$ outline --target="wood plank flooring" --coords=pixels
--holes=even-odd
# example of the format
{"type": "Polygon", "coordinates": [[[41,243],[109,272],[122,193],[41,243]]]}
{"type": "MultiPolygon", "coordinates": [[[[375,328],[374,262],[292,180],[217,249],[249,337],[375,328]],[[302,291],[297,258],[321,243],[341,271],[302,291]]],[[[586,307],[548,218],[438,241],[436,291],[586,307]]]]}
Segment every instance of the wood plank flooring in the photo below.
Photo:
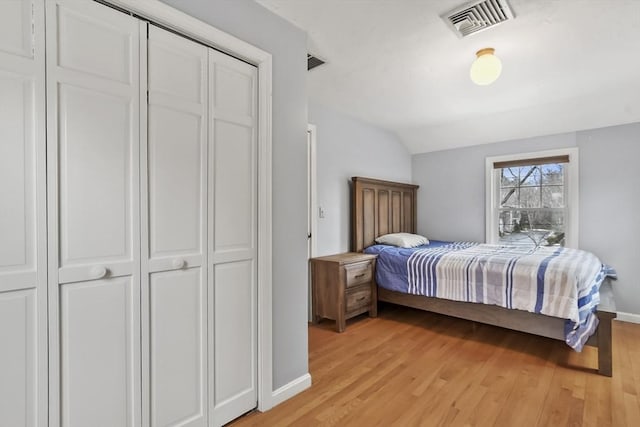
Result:
{"type": "Polygon", "coordinates": [[[597,375],[597,351],[589,346],[581,353],[574,352],[562,342],[403,307],[384,305],[375,319],[360,316],[348,321],[345,333],[336,334],[333,322],[327,321],[309,328],[310,371],[313,383],[311,388],[265,413],[250,413],[232,423],[233,427],[250,426],[583,426],[640,426],[640,325],[613,321],[613,378],[597,375]]]}

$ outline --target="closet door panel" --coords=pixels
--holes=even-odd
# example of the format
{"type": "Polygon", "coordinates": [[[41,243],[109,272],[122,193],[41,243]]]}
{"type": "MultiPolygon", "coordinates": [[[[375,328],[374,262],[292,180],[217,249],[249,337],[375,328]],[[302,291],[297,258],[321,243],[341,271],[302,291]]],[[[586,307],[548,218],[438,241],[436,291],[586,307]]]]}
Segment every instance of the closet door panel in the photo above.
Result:
{"type": "Polygon", "coordinates": [[[213,280],[215,285],[214,304],[213,314],[215,327],[214,331],[215,363],[215,404],[221,404],[237,396],[250,391],[254,388],[256,379],[252,367],[255,350],[254,332],[256,319],[250,302],[255,299],[253,284],[254,269],[252,261],[240,261],[240,262],[220,264],[216,266],[213,280]]]}
{"type": "Polygon", "coordinates": [[[207,273],[206,269],[207,207],[207,48],[194,42],[149,24],[148,53],[148,78],[147,143],[143,148],[143,206],[148,215],[143,215],[143,324],[144,368],[143,372],[145,416],[150,426],[205,426],[207,422],[207,273]]]}
{"type": "Polygon", "coordinates": [[[224,57],[215,53],[215,57],[216,65],[214,75],[214,84],[216,89],[215,102],[215,108],[220,115],[225,115],[235,121],[244,121],[248,124],[251,125],[255,116],[255,76],[254,72],[255,68],[230,57],[224,57]]]}
{"type": "Polygon", "coordinates": [[[66,281],[64,268],[78,264],[106,261],[111,262],[132,262],[131,210],[133,177],[131,173],[132,142],[128,135],[132,113],[130,99],[68,85],[61,85],[59,93],[60,118],[59,157],[60,183],[59,187],[60,207],[60,274],[62,282],[66,281]]]}
{"type": "Polygon", "coordinates": [[[148,84],[153,90],[154,95],[163,94],[172,98],[176,101],[185,101],[201,105],[206,101],[206,93],[203,93],[203,85],[206,85],[206,63],[202,63],[206,56],[206,48],[198,44],[154,26],[150,26],[149,37],[149,52],[148,67],[150,71],[148,75],[149,80],[148,84]]]}
{"type": "Polygon", "coordinates": [[[46,269],[45,131],[44,4],[42,0],[2,0],[0,4],[0,322],[0,425],[21,427],[47,426],[47,349],[46,312],[47,308],[46,269]]]}
{"type": "Polygon", "coordinates": [[[62,285],[60,291],[60,339],[61,355],[60,366],[62,409],[61,426],[84,426],[107,427],[132,425],[135,413],[136,398],[132,375],[137,370],[132,352],[137,343],[135,298],[137,292],[130,278],[117,278],[62,285]]]}
{"type": "Polygon", "coordinates": [[[213,425],[221,425],[254,408],[257,403],[257,326],[256,313],[257,283],[255,266],[257,261],[256,242],[257,228],[256,89],[256,68],[217,51],[209,50],[210,92],[210,188],[210,252],[211,256],[210,279],[210,349],[212,366],[210,407],[213,425]]]}
{"type": "Polygon", "coordinates": [[[37,348],[38,342],[37,307],[37,293],[35,289],[0,293],[0,342],[2,346],[0,353],[0,425],[13,426],[35,426],[37,412],[35,405],[37,401],[37,348]]]}
{"type": "Polygon", "coordinates": [[[140,266],[140,189],[139,185],[140,117],[140,72],[139,25],[137,19],[93,1],[53,0],[46,2],[47,30],[48,187],[49,245],[50,393],[50,426],[137,426],[141,425],[140,266]]]}
{"type": "Polygon", "coordinates": [[[158,426],[184,425],[204,416],[203,396],[206,383],[205,357],[206,343],[203,339],[204,328],[206,324],[206,313],[202,304],[204,299],[205,291],[200,268],[194,268],[184,271],[171,271],[152,274],[150,280],[151,333],[150,342],[150,351],[152,358],[150,378],[151,390],[151,425],[158,426]]]}
{"type": "MultiPolygon", "coordinates": [[[[28,77],[0,71],[0,133],[2,140],[0,147],[0,199],[5,207],[12,207],[2,209],[0,224],[0,290],[3,286],[3,273],[16,272],[31,272],[31,284],[35,281],[36,242],[35,193],[36,176],[35,165],[35,142],[33,133],[34,119],[34,110],[33,99],[35,82],[28,77]]],[[[14,288],[6,282],[5,287],[14,288]]]]}
{"type": "Polygon", "coordinates": [[[128,28],[130,17],[122,13],[97,15],[92,13],[93,5],[89,4],[87,8],[79,4],[72,7],[60,7],[57,14],[58,42],[57,62],[59,66],[65,69],[78,71],[83,74],[96,76],[115,82],[120,82],[130,85],[137,77],[132,72],[133,68],[131,62],[133,51],[138,49],[134,44],[134,38],[128,28]]]}
{"type": "MultiPolygon", "coordinates": [[[[36,3],[40,3],[40,1],[10,0],[2,0],[0,4],[0,52],[5,52],[13,55],[25,57],[31,57],[35,40],[32,36],[32,9],[36,3]]],[[[40,4],[36,7],[41,8],[40,4]]],[[[38,29],[43,31],[43,28],[38,29]]]]}
{"type": "Polygon", "coordinates": [[[255,162],[254,155],[253,133],[252,128],[219,120],[215,124],[214,140],[215,139],[214,163],[212,171],[215,182],[215,238],[214,242],[216,255],[221,255],[227,251],[252,250],[255,246],[254,242],[255,236],[255,208],[253,195],[255,162]]]}
{"type": "Polygon", "coordinates": [[[199,114],[180,111],[170,107],[152,104],[149,108],[149,155],[150,254],[151,258],[183,254],[202,254],[202,185],[203,172],[201,166],[202,142],[202,119],[199,114]]]}

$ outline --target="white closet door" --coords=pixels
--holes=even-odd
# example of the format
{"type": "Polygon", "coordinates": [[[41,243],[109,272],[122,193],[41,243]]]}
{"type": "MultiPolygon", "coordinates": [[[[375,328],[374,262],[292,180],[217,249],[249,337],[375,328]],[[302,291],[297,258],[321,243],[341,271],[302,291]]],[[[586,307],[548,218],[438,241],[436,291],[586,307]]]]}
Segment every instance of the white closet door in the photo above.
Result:
{"type": "Polygon", "coordinates": [[[44,0],[0,0],[0,270],[0,426],[46,426],[47,420],[46,259],[45,142],[44,45],[44,0]]]}
{"type": "Polygon", "coordinates": [[[256,274],[257,252],[257,145],[256,68],[217,51],[209,50],[210,116],[209,156],[210,262],[209,278],[210,288],[210,366],[213,371],[210,393],[211,425],[221,425],[254,408],[257,403],[257,325],[256,310],[257,285],[256,274]]]}
{"type": "Polygon", "coordinates": [[[52,0],[47,2],[47,73],[49,242],[50,384],[50,426],[106,427],[137,426],[141,423],[140,356],[139,137],[139,25],[135,18],[92,1],[52,0]]]}
{"type": "Polygon", "coordinates": [[[207,291],[206,287],[207,191],[207,48],[180,36],[150,25],[148,41],[148,144],[142,152],[143,200],[143,233],[143,340],[144,410],[145,426],[207,426],[207,291]]]}

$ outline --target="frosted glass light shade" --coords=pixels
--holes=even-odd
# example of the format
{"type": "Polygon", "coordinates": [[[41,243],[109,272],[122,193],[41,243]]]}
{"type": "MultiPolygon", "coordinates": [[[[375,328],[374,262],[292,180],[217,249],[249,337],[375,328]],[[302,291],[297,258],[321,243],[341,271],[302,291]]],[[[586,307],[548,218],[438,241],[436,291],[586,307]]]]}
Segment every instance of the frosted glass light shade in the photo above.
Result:
{"type": "Polygon", "coordinates": [[[499,58],[494,55],[495,50],[492,48],[486,48],[480,50],[476,53],[477,57],[471,66],[470,73],[470,77],[473,82],[478,85],[488,85],[492,83],[500,76],[502,68],[502,64],[499,58]]]}

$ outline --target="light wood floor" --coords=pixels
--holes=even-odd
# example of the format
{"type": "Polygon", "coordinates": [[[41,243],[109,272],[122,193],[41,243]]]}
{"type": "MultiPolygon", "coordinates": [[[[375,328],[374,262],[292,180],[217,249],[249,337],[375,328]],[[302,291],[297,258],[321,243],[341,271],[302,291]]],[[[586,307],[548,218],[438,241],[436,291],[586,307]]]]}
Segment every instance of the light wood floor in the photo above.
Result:
{"type": "Polygon", "coordinates": [[[402,307],[382,306],[377,319],[360,316],[348,322],[346,331],[340,335],[333,331],[333,322],[327,321],[309,328],[310,371],[313,383],[311,388],[265,413],[251,413],[234,422],[232,426],[467,426],[640,426],[640,325],[614,321],[613,327],[614,371],[612,379],[596,374],[597,354],[593,348],[587,348],[581,353],[574,352],[561,342],[402,307]]]}

